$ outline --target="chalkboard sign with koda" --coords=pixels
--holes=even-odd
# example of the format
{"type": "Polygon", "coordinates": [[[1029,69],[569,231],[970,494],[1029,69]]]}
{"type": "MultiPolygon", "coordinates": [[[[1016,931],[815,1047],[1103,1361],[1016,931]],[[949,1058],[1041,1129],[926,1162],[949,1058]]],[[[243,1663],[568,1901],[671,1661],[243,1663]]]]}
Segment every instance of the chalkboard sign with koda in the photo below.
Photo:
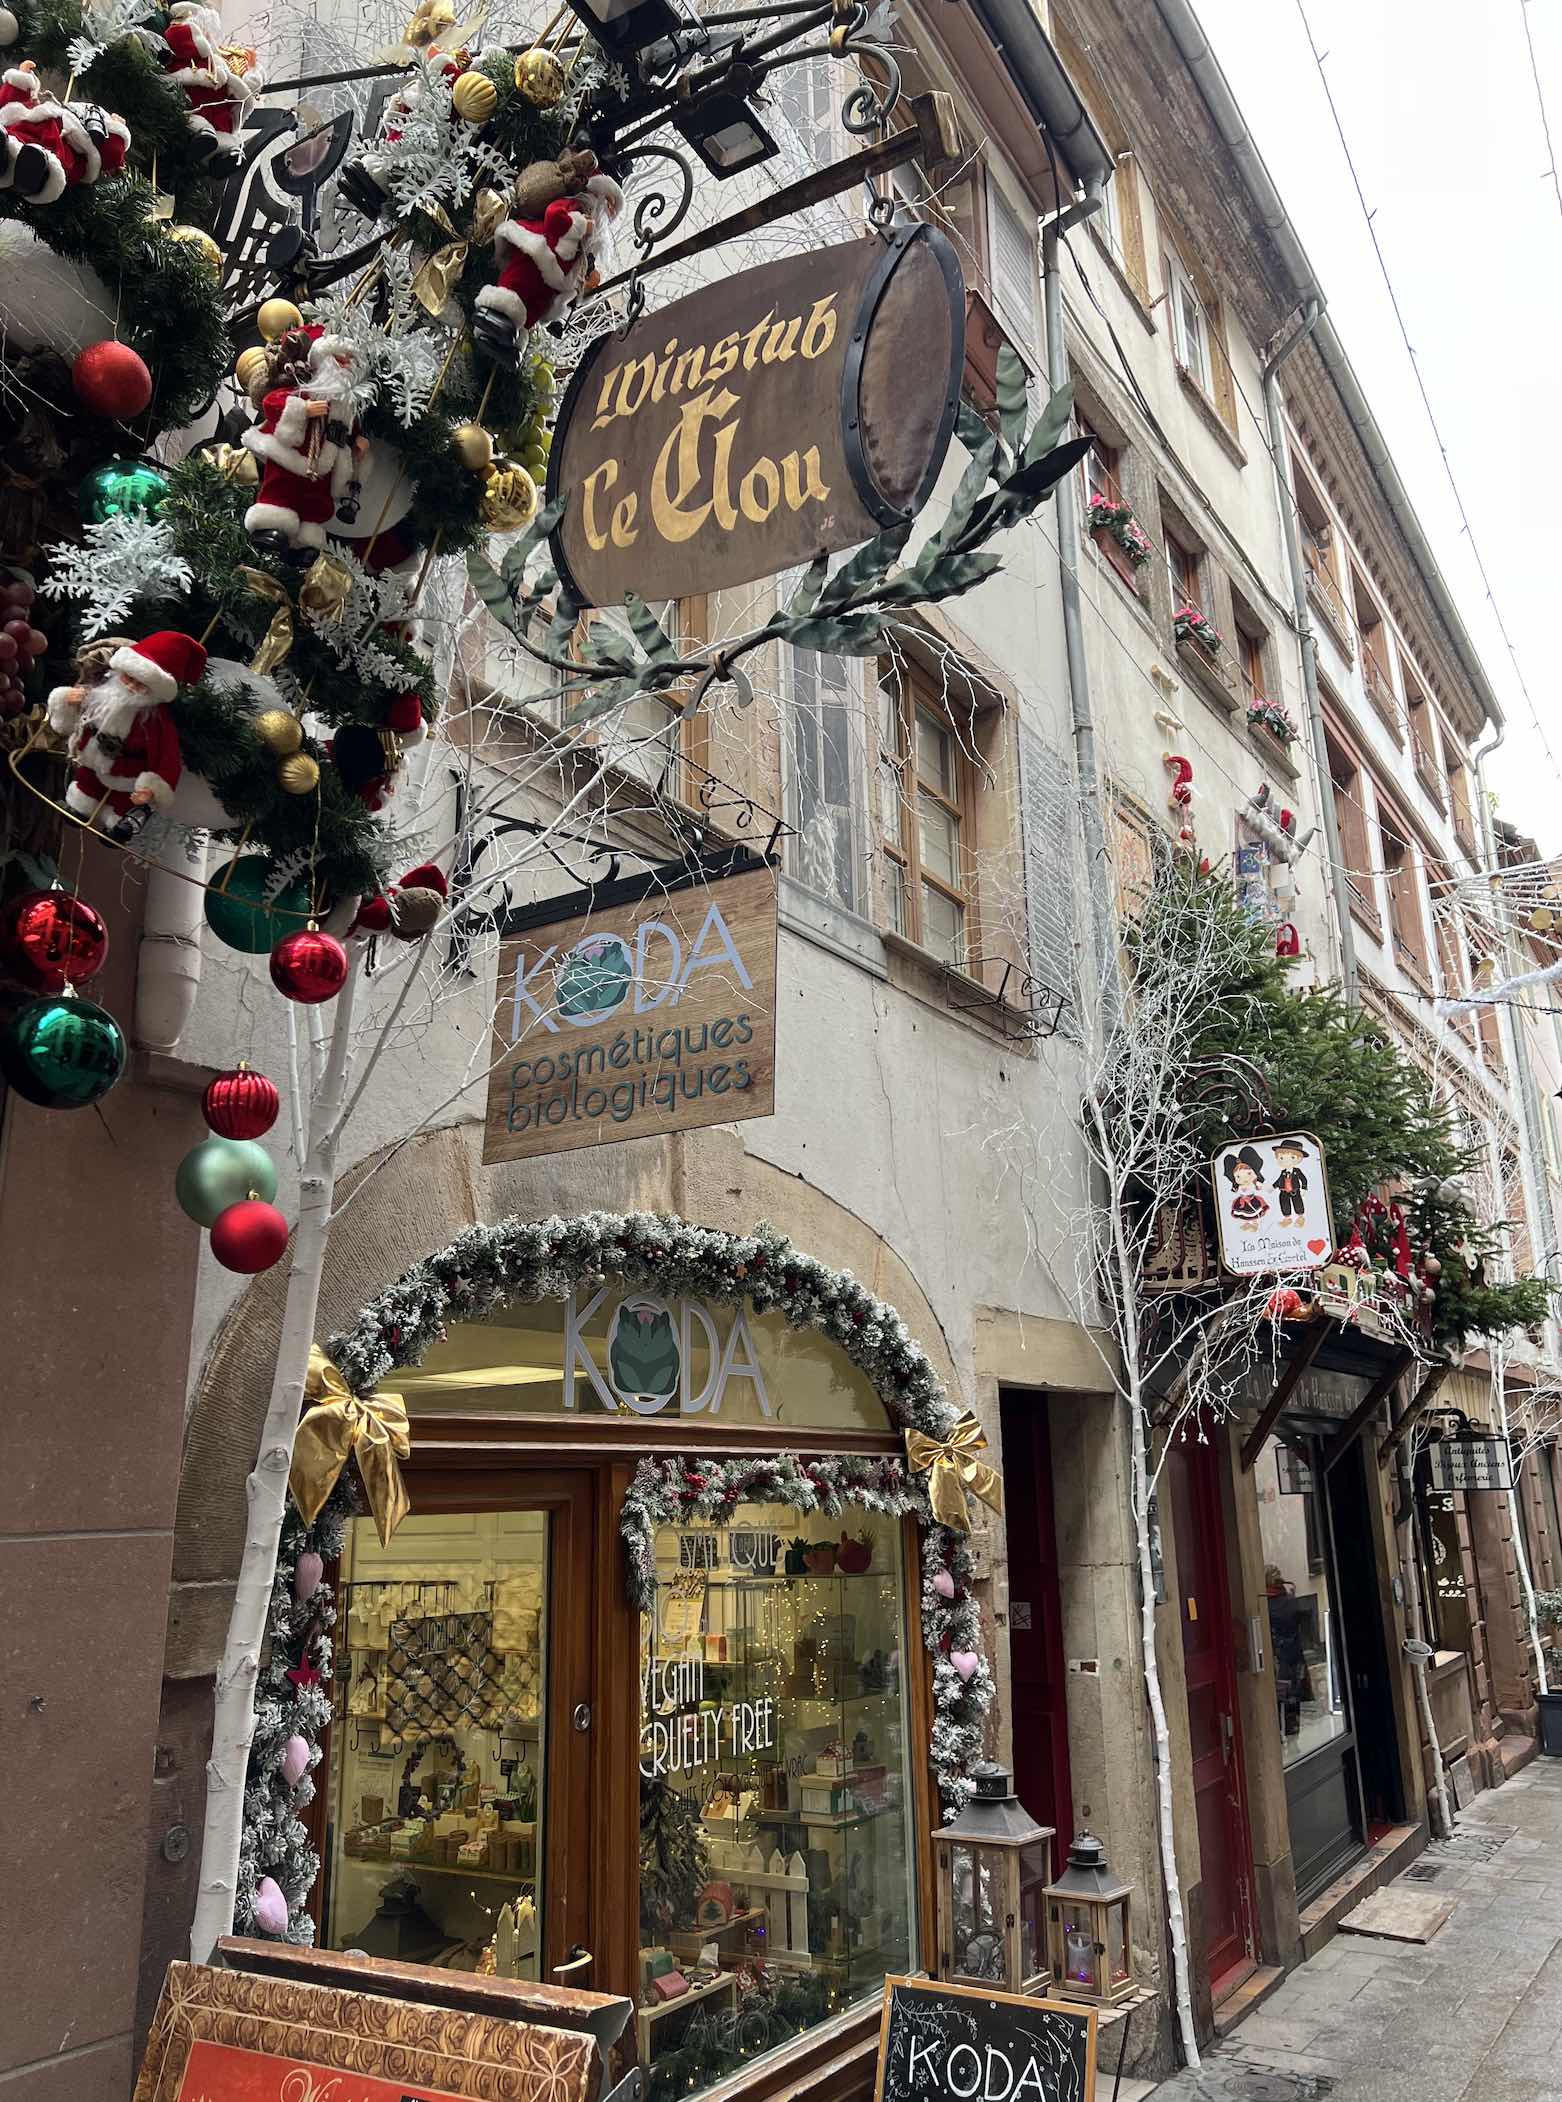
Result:
{"type": "Polygon", "coordinates": [[[1089,2007],[910,1978],[886,1979],[874,2102],[1094,2102],[1097,2011],[1089,2007]]]}

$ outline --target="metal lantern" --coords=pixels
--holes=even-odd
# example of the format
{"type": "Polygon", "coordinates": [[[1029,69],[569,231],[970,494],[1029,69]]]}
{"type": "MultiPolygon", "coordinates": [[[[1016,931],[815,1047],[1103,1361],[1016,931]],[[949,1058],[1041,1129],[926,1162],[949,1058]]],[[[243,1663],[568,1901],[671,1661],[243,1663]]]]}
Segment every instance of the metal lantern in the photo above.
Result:
{"type": "Polygon", "coordinates": [[[1067,1998],[1107,2005],[1134,1992],[1129,1908],[1132,1886],[1112,1876],[1102,1841],[1081,1829],[1069,1850],[1067,1867],[1047,1889],[1048,1953],[1055,1980],[1054,1991],[1067,1998]]]}
{"type": "Polygon", "coordinates": [[[1017,1995],[1043,1991],[1048,1983],[1044,1905],[1050,1873],[1053,1830],[1033,1820],[1013,1793],[1007,1770],[985,1761],[973,1768],[974,1797],[960,1815],[936,1832],[939,1976],[949,1982],[994,1985],[1017,1995]]]}

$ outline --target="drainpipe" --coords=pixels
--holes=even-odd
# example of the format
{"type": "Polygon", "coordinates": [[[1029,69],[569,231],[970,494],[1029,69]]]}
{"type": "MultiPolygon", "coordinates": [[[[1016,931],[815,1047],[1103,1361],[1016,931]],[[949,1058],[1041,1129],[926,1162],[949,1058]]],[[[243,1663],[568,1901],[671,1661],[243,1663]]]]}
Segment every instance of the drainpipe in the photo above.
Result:
{"type": "MultiPolygon", "coordinates": [[[[1078,563],[1080,536],[1076,479],[1071,472],[1058,486],[1056,498],[1060,585],[1073,746],[1081,806],[1094,959],[1109,1031],[1120,1013],[1122,996],[1107,872],[1110,866],[1089,685],[1078,563]]],[[[1088,180],[1083,201],[1048,220],[1042,230],[1042,265],[1048,384],[1052,393],[1071,382],[1071,373],[1064,327],[1060,264],[1061,236],[1102,207],[1104,180],[1095,175],[1088,180]]]]}
{"type": "Polygon", "coordinates": [[[1317,669],[1317,642],[1310,615],[1306,575],[1294,502],[1284,464],[1286,457],[1282,404],[1278,375],[1281,364],[1314,331],[1325,310],[1321,296],[1308,295],[1303,316],[1262,369],[1262,383],[1269,442],[1292,590],[1305,703],[1339,939],[1342,989],[1349,1008],[1359,1007],[1360,993],[1347,875],[1341,841],[1337,806],[1329,763],[1317,669]]]}

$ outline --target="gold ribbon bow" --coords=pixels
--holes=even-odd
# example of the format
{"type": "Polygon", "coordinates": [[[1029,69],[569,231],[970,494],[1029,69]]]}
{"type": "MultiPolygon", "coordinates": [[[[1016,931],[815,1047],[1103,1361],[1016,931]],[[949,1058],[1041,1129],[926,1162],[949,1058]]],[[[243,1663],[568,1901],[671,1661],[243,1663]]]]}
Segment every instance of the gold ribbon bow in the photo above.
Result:
{"type": "Polygon", "coordinates": [[[930,1470],[929,1495],[934,1518],[941,1524],[957,1531],[970,1531],[971,1519],[968,1492],[974,1494],[1001,1515],[1003,1506],[1001,1477],[997,1471],[976,1456],[987,1448],[987,1438],[974,1414],[963,1411],[946,1440],[938,1440],[918,1430],[906,1429],[905,1440],[908,1462],[914,1470],[930,1470]]]}
{"type": "Polygon", "coordinates": [[[303,1414],[296,1433],[289,1478],[289,1492],[306,1523],[314,1523],[349,1458],[355,1460],[384,1547],[411,1508],[398,1462],[412,1452],[407,1412],[401,1395],[380,1391],[359,1398],[350,1391],[333,1361],[312,1344],[304,1389],[305,1399],[316,1404],[303,1414]]]}
{"type": "Polygon", "coordinates": [[[250,671],[259,678],[269,675],[288,655],[294,639],[292,606],[284,585],[268,573],[254,568],[240,566],[238,574],[250,592],[277,606],[267,631],[251,659],[250,671]]]}
{"type": "Polygon", "coordinates": [[[488,247],[507,209],[503,195],[486,188],[477,192],[470,235],[460,236],[443,208],[436,204],[423,207],[425,215],[433,219],[452,238],[421,265],[411,280],[411,290],[425,310],[435,318],[442,312],[463,271],[472,247],[488,247]]]}
{"type": "Polygon", "coordinates": [[[342,618],[353,589],[353,577],[346,565],[331,555],[319,554],[303,577],[298,594],[298,608],[319,622],[339,622],[342,618]]]}

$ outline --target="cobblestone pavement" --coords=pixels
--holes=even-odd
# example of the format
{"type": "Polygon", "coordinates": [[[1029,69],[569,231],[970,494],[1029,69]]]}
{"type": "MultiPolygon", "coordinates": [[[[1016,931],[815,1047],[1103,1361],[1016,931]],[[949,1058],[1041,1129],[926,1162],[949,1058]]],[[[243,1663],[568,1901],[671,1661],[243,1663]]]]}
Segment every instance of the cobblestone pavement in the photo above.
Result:
{"type": "Polygon", "coordinates": [[[1310,1962],[1298,1969],[1193,2073],[1183,2072],[1152,2090],[1155,2102],[1359,2102],[1562,2102],[1562,1761],[1538,1759],[1502,1788],[1479,1796],[1450,1842],[1433,1844],[1409,1872],[1409,1885],[1457,1899],[1451,1918],[1425,1947],[1339,1934],[1310,1962]]]}

